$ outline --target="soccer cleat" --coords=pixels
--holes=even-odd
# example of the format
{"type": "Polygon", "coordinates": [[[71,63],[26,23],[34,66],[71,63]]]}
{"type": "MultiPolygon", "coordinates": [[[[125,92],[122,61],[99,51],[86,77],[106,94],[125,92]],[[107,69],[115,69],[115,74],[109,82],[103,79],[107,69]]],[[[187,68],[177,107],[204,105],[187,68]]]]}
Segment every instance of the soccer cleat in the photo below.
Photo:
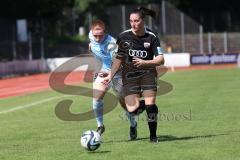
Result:
{"type": "Polygon", "coordinates": [[[137,136],[137,121],[136,124],[134,127],[130,126],[130,140],[136,140],[137,136]]]}
{"type": "Polygon", "coordinates": [[[153,143],[158,143],[159,142],[157,137],[150,137],[150,142],[153,143]]]}
{"type": "Polygon", "coordinates": [[[101,135],[103,134],[105,130],[105,126],[104,125],[97,128],[97,132],[101,135]]]}

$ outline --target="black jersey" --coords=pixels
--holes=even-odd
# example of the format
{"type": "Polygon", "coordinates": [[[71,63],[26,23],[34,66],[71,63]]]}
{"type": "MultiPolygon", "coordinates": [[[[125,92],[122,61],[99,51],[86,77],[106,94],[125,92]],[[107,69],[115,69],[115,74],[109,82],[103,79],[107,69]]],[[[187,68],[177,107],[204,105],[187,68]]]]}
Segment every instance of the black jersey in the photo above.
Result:
{"type": "MultiPolygon", "coordinates": [[[[117,40],[118,48],[118,50],[116,58],[121,59],[123,63],[123,69],[132,70],[139,70],[139,68],[137,68],[132,64],[133,57],[137,57],[142,59],[145,60],[151,60],[156,56],[162,54],[161,48],[160,47],[160,43],[158,37],[151,31],[147,29],[145,29],[145,34],[142,36],[138,36],[134,35],[131,29],[125,31],[120,34],[117,40]]],[[[154,68],[156,67],[151,67],[154,68]]]]}

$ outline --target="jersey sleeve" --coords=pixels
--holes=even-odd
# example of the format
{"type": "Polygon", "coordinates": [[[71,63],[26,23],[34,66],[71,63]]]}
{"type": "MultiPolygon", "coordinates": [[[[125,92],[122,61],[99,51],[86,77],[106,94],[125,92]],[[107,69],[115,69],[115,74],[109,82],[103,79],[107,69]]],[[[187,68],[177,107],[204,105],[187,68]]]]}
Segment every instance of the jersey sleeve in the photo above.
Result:
{"type": "Polygon", "coordinates": [[[121,37],[118,37],[116,43],[118,47],[117,46],[117,51],[116,58],[122,60],[122,62],[125,58],[125,51],[123,47],[122,48],[122,44],[123,42],[121,37]]]}
{"type": "Polygon", "coordinates": [[[152,47],[154,55],[156,55],[154,56],[163,55],[163,51],[161,47],[160,48],[160,43],[158,38],[154,38],[152,47]]]}
{"type": "Polygon", "coordinates": [[[116,56],[117,48],[116,39],[109,35],[109,41],[107,43],[107,48],[106,46],[107,52],[109,52],[111,55],[111,57],[115,57],[116,56]]]}
{"type": "Polygon", "coordinates": [[[94,36],[93,35],[91,30],[88,35],[88,37],[90,41],[90,42],[94,42],[95,40],[94,36]]]}

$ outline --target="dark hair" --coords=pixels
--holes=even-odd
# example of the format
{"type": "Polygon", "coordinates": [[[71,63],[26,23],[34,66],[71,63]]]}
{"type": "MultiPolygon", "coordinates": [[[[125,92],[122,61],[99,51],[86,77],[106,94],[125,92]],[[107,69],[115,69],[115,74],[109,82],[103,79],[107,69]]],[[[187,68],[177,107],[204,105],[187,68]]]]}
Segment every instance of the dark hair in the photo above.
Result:
{"type": "Polygon", "coordinates": [[[133,10],[130,14],[136,13],[139,14],[142,19],[144,19],[146,15],[148,15],[152,17],[152,18],[156,18],[156,12],[150,9],[143,7],[138,7],[138,8],[133,10]]]}

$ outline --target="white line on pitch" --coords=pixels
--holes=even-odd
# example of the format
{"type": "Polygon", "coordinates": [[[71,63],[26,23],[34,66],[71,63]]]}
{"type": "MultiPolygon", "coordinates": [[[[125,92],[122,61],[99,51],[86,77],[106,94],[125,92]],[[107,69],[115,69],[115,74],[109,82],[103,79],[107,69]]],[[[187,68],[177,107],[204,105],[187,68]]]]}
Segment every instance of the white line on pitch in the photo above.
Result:
{"type": "MultiPolygon", "coordinates": [[[[23,109],[27,108],[40,104],[54,100],[60,98],[66,97],[77,96],[75,95],[65,95],[63,96],[57,96],[49,98],[35,102],[29,104],[23,105],[18,106],[10,109],[9,110],[1,111],[0,114],[2,114],[12,112],[23,109]]],[[[78,94],[83,93],[87,91],[81,91],[83,92],[78,92],[78,94]]]]}
{"type": "Polygon", "coordinates": [[[55,99],[56,99],[61,97],[53,97],[39,101],[31,103],[25,105],[21,105],[7,110],[0,112],[0,114],[9,113],[7,112],[12,112],[22,109],[27,108],[40,104],[47,102],[48,102],[55,99]]]}

